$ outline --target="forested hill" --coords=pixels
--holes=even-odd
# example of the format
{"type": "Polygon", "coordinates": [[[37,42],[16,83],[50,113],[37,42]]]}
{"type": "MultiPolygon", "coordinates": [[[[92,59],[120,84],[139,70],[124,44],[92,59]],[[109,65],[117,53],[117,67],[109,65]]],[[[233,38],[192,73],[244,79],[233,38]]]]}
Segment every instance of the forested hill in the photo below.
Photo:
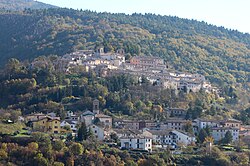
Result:
{"type": "Polygon", "coordinates": [[[23,10],[28,8],[33,9],[40,9],[55,8],[56,6],[51,5],[36,1],[32,0],[0,0],[0,8],[3,8],[7,10],[23,10]]]}
{"type": "Polygon", "coordinates": [[[3,63],[12,57],[20,59],[31,59],[37,56],[54,54],[61,55],[76,49],[93,49],[97,46],[101,45],[105,47],[105,51],[111,51],[123,47],[129,56],[144,54],[162,57],[176,69],[182,71],[197,72],[203,74],[213,82],[220,84],[228,83],[230,84],[241,83],[245,85],[249,84],[250,78],[250,35],[241,33],[233,30],[228,30],[222,27],[218,27],[194,20],[182,19],[177,17],[163,16],[151,14],[135,14],[129,15],[121,14],[99,13],[88,11],[78,11],[71,9],[60,9],[32,10],[27,9],[21,12],[1,11],[0,18],[0,37],[0,62],[3,63]]]}

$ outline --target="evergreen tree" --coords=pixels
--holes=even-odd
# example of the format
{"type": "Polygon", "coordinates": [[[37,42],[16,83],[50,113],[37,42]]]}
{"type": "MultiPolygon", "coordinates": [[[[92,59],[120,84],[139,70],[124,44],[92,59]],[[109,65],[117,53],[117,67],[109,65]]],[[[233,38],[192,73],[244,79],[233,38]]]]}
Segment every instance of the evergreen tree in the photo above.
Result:
{"type": "Polygon", "coordinates": [[[231,143],[233,139],[232,133],[229,131],[227,131],[224,137],[221,141],[222,143],[227,144],[231,143]]]}
{"type": "Polygon", "coordinates": [[[209,137],[210,135],[211,137],[211,130],[209,126],[206,126],[204,129],[209,137]]]}
{"type": "Polygon", "coordinates": [[[201,129],[198,135],[198,139],[199,143],[203,143],[205,139],[208,135],[205,129],[201,129]]]}
{"type": "Polygon", "coordinates": [[[85,123],[82,123],[80,128],[78,129],[77,140],[77,141],[81,141],[86,140],[88,136],[88,132],[87,127],[85,123]]]}
{"type": "Polygon", "coordinates": [[[94,134],[92,130],[91,129],[90,127],[87,134],[88,136],[88,138],[93,139],[94,138],[94,134]]]}

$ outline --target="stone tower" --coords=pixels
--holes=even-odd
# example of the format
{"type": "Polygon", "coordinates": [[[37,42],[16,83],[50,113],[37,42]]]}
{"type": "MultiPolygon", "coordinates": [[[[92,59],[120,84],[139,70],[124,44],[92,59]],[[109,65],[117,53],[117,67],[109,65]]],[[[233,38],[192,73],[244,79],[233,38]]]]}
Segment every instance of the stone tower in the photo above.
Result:
{"type": "Polygon", "coordinates": [[[99,108],[99,100],[97,99],[96,98],[93,102],[93,110],[92,110],[94,114],[99,114],[100,113],[99,108]]]}

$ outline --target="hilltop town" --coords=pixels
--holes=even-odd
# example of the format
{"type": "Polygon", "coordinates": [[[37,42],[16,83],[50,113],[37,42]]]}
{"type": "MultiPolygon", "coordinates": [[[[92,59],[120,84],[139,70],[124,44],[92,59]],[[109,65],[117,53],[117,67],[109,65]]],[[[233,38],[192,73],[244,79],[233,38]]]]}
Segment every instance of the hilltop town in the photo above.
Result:
{"type": "Polygon", "coordinates": [[[179,72],[169,68],[169,65],[162,59],[158,57],[152,56],[135,56],[125,61],[125,53],[123,49],[120,49],[115,52],[111,52],[105,53],[104,48],[100,47],[96,52],[92,50],[81,50],[70,53],[63,56],[56,62],[55,67],[58,70],[62,72],[73,72],[72,68],[73,70],[76,66],[84,68],[85,71],[93,70],[97,73],[102,77],[124,74],[128,74],[139,77],[137,78],[141,81],[142,77],[144,77],[152,84],[164,88],[168,88],[186,92],[197,92],[202,89],[207,92],[214,92],[218,93],[218,88],[210,84],[208,80],[203,75],[199,74],[193,74],[185,72],[179,72]]]}

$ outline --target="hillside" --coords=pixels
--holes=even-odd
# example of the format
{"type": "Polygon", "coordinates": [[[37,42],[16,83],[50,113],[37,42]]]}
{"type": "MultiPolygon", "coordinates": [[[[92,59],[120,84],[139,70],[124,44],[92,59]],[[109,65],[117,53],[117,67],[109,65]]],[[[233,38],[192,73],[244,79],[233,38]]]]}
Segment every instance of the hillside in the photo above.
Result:
{"type": "Polygon", "coordinates": [[[9,10],[22,10],[30,8],[31,9],[40,9],[55,8],[56,6],[51,5],[40,2],[39,2],[32,0],[0,0],[0,8],[3,8],[9,10]]]}
{"type": "Polygon", "coordinates": [[[175,17],[154,15],[152,14],[135,14],[129,15],[121,14],[99,13],[87,11],[78,11],[70,9],[49,9],[45,10],[28,10],[21,12],[10,12],[2,11],[0,15],[1,22],[0,23],[1,32],[0,47],[1,51],[0,56],[0,60],[2,64],[8,60],[11,56],[22,60],[27,59],[32,59],[38,56],[51,54],[62,55],[73,50],[80,49],[93,49],[100,45],[104,46],[106,51],[116,50],[118,48],[124,48],[127,53],[127,57],[137,54],[143,54],[163,57],[174,68],[181,71],[197,72],[203,74],[211,81],[220,85],[228,84],[240,87],[249,85],[250,77],[250,35],[210,25],[204,22],[199,22],[194,20],[182,19],[175,17]]]}

